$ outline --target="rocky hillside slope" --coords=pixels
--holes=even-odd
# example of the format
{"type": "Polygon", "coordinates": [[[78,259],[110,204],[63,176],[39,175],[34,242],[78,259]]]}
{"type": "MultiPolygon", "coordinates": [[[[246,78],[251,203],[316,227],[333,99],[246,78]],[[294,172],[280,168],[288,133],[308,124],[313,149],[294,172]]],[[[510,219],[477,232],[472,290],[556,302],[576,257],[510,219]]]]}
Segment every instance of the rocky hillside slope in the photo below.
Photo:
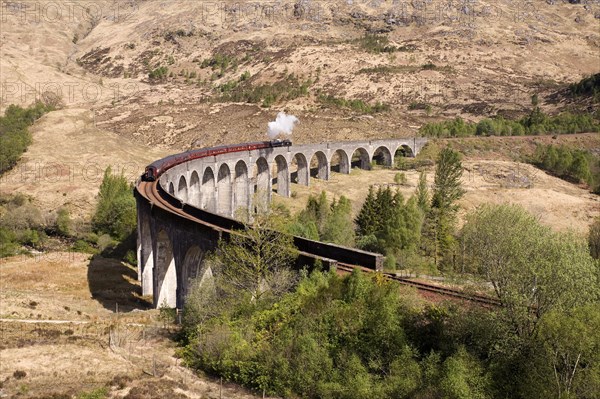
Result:
{"type": "Polygon", "coordinates": [[[50,2],[2,3],[1,53],[2,108],[11,103],[29,104],[36,98],[49,98],[66,106],[94,109],[98,125],[140,143],[175,148],[230,142],[264,137],[266,124],[278,110],[285,109],[297,115],[301,121],[294,139],[300,142],[413,134],[423,122],[459,115],[470,120],[497,114],[520,115],[530,110],[532,94],[539,94],[543,108],[550,113],[574,107],[560,95],[568,84],[600,70],[600,1],[442,1],[434,0],[388,1],[379,0],[242,2],[236,1],[207,2],[187,0],[107,1],[84,3],[59,0],[50,2]]]}

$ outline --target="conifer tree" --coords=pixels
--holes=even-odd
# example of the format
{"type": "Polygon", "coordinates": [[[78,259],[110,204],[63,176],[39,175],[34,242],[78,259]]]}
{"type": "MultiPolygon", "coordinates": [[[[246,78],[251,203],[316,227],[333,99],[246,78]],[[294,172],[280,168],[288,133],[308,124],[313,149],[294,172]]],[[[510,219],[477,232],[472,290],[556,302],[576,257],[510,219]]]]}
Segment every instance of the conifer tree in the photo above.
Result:
{"type": "Polygon", "coordinates": [[[430,208],[430,204],[429,191],[427,185],[427,175],[423,170],[420,174],[417,188],[415,194],[417,204],[423,212],[427,212],[430,208]]]}
{"type": "Polygon", "coordinates": [[[368,236],[375,233],[376,229],[377,210],[376,207],[376,197],[373,186],[370,186],[367,196],[360,211],[355,220],[357,227],[357,236],[368,236]]]}
{"type": "Polygon", "coordinates": [[[432,199],[432,207],[438,208],[444,212],[453,212],[457,210],[456,201],[461,198],[465,191],[461,188],[462,166],[459,153],[449,148],[445,148],[440,153],[437,163],[434,184],[434,189],[432,199]]]}
{"type": "Polygon", "coordinates": [[[465,193],[461,186],[462,166],[459,153],[449,148],[446,148],[440,152],[437,162],[432,199],[431,208],[428,213],[424,233],[429,236],[424,240],[427,246],[424,250],[431,256],[433,256],[436,267],[441,258],[450,256],[454,248],[455,241],[454,236],[456,221],[456,213],[459,207],[456,203],[462,196],[465,193]]]}

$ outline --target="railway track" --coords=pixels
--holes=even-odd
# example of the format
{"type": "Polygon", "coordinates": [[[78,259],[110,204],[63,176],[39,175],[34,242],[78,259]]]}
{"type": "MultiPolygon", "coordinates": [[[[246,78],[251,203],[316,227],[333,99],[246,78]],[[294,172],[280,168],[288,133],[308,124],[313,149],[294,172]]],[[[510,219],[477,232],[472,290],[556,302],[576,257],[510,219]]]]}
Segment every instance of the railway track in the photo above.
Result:
{"type": "MultiPolygon", "coordinates": [[[[502,305],[499,300],[486,296],[478,294],[470,293],[460,290],[453,289],[432,284],[425,283],[405,278],[399,277],[391,273],[383,273],[383,276],[387,279],[397,282],[401,284],[413,287],[420,291],[430,292],[445,296],[456,298],[473,302],[488,306],[500,307],[502,305]]],[[[374,272],[374,270],[362,267],[338,263],[337,268],[339,270],[346,273],[350,273],[355,269],[359,269],[365,272],[374,272]]]]}

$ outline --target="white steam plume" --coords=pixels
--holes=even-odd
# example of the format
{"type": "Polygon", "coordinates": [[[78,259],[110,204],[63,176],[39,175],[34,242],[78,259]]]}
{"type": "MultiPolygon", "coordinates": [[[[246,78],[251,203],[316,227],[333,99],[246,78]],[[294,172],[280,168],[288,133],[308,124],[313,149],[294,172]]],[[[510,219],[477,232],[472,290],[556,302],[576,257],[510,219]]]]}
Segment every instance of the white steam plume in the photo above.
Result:
{"type": "Polygon", "coordinates": [[[268,128],[267,133],[270,139],[273,140],[279,136],[283,134],[289,136],[291,135],[295,124],[299,122],[298,118],[293,115],[288,115],[284,112],[279,112],[277,115],[276,120],[268,123],[268,128]]]}

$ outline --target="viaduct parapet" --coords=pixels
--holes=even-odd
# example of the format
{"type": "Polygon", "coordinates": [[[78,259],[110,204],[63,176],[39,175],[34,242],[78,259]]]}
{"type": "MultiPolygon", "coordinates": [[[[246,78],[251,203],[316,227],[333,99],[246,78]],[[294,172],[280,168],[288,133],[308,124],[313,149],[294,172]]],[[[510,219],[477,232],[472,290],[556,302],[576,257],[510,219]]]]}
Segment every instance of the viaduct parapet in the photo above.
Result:
{"type": "MultiPolygon", "coordinates": [[[[213,271],[202,264],[204,255],[215,248],[219,239],[228,237],[232,230],[244,226],[233,218],[239,211],[248,216],[267,208],[274,192],[289,198],[292,184],[309,185],[311,177],[328,180],[332,173],[350,174],[353,168],[370,169],[373,162],[391,167],[396,155],[415,156],[428,140],[424,138],[409,138],[346,142],[335,142],[277,147],[257,150],[227,153],[188,161],[166,170],[156,182],[138,182],[135,190],[138,214],[138,277],[141,281],[144,295],[152,295],[154,306],[182,307],[192,279],[198,277],[203,281],[212,278],[213,271]]],[[[382,255],[303,239],[296,236],[295,242],[304,257],[320,260],[327,264],[349,263],[356,259],[365,267],[379,268],[383,260],[382,255]]]]}

